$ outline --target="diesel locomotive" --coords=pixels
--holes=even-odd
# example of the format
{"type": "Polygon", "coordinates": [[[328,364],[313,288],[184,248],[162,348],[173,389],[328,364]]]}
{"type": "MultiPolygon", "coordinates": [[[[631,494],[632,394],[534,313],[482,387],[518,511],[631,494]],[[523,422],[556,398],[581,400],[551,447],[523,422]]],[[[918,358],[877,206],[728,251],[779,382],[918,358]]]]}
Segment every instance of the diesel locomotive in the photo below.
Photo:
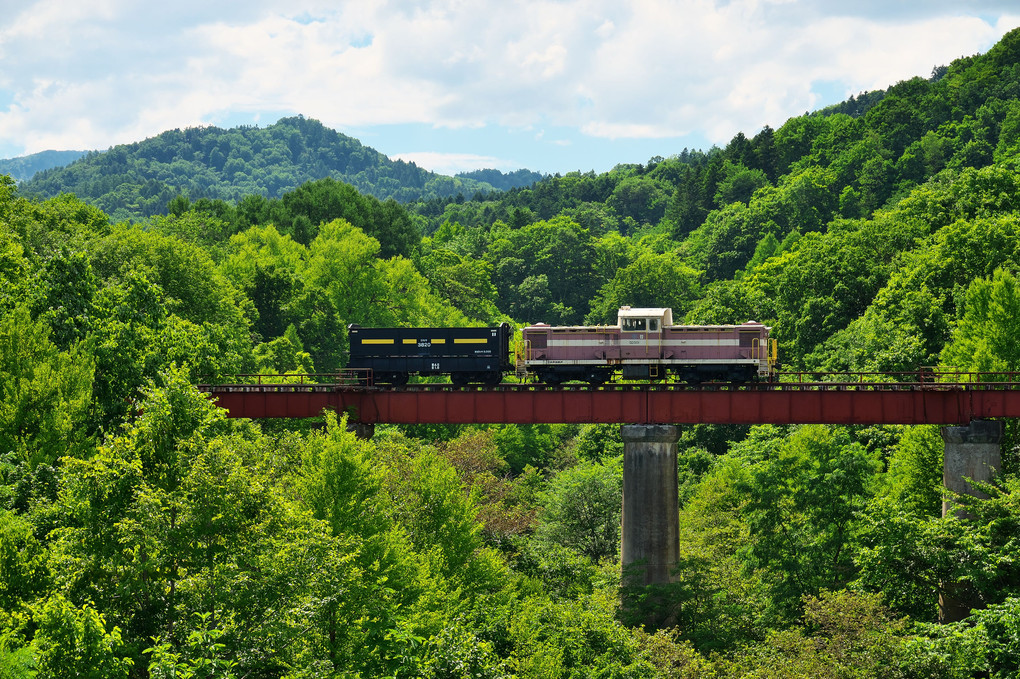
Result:
{"type": "Polygon", "coordinates": [[[607,383],[618,374],[625,380],[679,380],[693,384],[715,380],[742,382],[771,377],[777,367],[777,343],[769,337],[770,328],[753,320],[739,325],[673,325],[671,308],[620,308],[615,326],[551,326],[539,323],[522,328],[518,349],[512,362],[509,349],[511,330],[507,323],[495,328],[365,328],[350,326],[350,368],[372,373],[373,383],[403,385],[410,375],[449,375],[455,386],[473,383],[496,384],[508,373],[554,386],[569,381],[583,381],[595,386],[607,383]]]}

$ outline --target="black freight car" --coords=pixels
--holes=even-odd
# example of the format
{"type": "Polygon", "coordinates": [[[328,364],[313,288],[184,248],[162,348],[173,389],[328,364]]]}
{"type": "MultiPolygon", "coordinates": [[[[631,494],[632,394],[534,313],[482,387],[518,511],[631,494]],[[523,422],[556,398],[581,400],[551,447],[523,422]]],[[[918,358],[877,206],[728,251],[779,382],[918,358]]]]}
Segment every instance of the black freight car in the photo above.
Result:
{"type": "Polygon", "coordinates": [[[349,326],[350,359],[347,368],[358,370],[370,371],[372,383],[404,385],[411,374],[428,375],[450,375],[453,384],[462,385],[474,382],[496,384],[500,382],[504,373],[512,369],[509,352],[511,328],[505,323],[493,328],[364,328],[357,325],[349,326]]]}

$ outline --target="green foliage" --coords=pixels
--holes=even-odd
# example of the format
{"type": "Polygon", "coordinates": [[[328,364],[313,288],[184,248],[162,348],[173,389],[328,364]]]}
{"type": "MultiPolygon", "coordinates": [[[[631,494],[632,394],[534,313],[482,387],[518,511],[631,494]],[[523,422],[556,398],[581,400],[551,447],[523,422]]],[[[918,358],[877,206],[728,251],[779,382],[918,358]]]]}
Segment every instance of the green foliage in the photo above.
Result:
{"type": "Polygon", "coordinates": [[[0,630],[7,628],[12,622],[11,618],[24,606],[33,603],[37,597],[44,594],[49,588],[49,574],[47,569],[44,547],[33,535],[33,526],[27,519],[4,509],[0,509],[0,612],[0,630]]]}
{"type": "Polygon", "coordinates": [[[466,493],[455,469],[437,453],[426,449],[408,459],[394,459],[394,473],[390,476],[388,487],[397,520],[406,532],[411,543],[417,551],[428,556],[433,571],[463,587],[466,593],[472,594],[495,586],[501,570],[492,553],[482,545],[481,526],[477,519],[478,510],[472,493],[466,493]]]}
{"type": "Polygon", "coordinates": [[[567,546],[540,540],[529,540],[521,545],[519,551],[514,554],[513,565],[515,571],[539,582],[544,593],[554,599],[573,600],[593,593],[600,578],[598,566],[592,559],[567,546]]]}
{"type": "Polygon", "coordinates": [[[985,637],[982,629],[968,624],[955,623],[951,624],[932,624],[916,625],[918,634],[905,640],[903,652],[907,660],[903,663],[904,672],[907,676],[928,679],[969,679],[987,671],[987,663],[985,659],[985,637]]]}
{"type": "Polygon", "coordinates": [[[232,237],[228,251],[221,267],[227,277],[246,294],[254,307],[253,331],[266,343],[282,336],[290,325],[294,326],[316,369],[323,372],[335,371],[341,365],[341,356],[346,346],[344,322],[337,313],[336,307],[324,290],[309,281],[309,250],[271,226],[254,227],[232,237]]]}
{"type": "MultiPolygon", "coordinates": [[[[392,161],[358,141],[327,128],[317,121],[300,117],[284,118],[264,128],[243,126],[226,130],[214,127],[175,129],[138,143],[120,145],[103,152],[92,152],[65,167],[44,170],[23,184],[28,195],[52,196],[69,191],[96,204],[117,219],[137,219],[163,213],[168,203],[181,194],[234,202],[253,194],[275,199],[307,182],[327,177],[348,183],[364,194],[400,200],[431,199],[492,190],[493,184],[470,175],[454,178],[437,175],[402,161],[392,161]]],[[[505,175],[496,172],[499,184],[526,185],[538,178],[529,173],[505,175]]]]}
{"type": "Polygon", "coordinates": [[[110,219],[104,212],[70,194],[63,194],[42,202],[24,201],[14,201],[14,209],[9,218],[9,224],[24,240],[25,245],[34,253],[44,256],[70,248],[77,249],[93,239],[108,234],[110,230],[110,219]]]}
{"type": "Polygon", "coordinates": [[[408,255],[420,237],[406,212],[391,200],[381,203],[375,198],[361,194],[354,187],[328,179],[307,183],[284,195],[280,204],[270,201],[267,215],[260,215],[259,223],[274,222],[281,225],[292,224],[300,218],[305,218],[312,231],[302,234],[296,231],[292,234],[298,242],[306,243],[314,237],[319,225],[342,219],[361,229],[380,243],[382,256],[408,255]]]}
{"type": "Polygon", "coordinates": [[[648,175],[627,177],[618,183],[606,202],[608,206],[614,210],[619,217],[625,221],[629,220],[637,225],[650,224],[655,224],[662,218],[666,205],[666,193],[659,182],[648,175]]]}
{"type": "Polygon", "coordinates": [[[32,466],[43,464],[52,465],[61,455],[82,455],[88,444],[82,426],[89,413],[93,367],[90,357],[78,345],[62,353],[50,340],[50,329],[43,321],[33,321],[24,306],[0,316],[0,450],[13,453],[32,466]]]}
{"type": "Polygon", "coordinates": [[[595,244],[590,233],[571,220],[562,218],[534,223],[520,229],[499,228],[490,233],[490,244],[486,252],[486,260],[493,264],[500,309],[514,318],[534,322],[579,323],[598,284],[593,267],[596,258],[595,244]],[[551,311],[554,317],[540,317],[551,311]]]}
{"type": "Polygon", "coordinates": [[[581,460],[597,461],[609,458],[615,458],[623,455],[623,444],[619,427],[614,425],[600,424],[582,425],[576,440],[576,454],[581,460]]]}
{"type": "Polygon", "coordinates": [[[0,676],[4,679],[32,679],[36,676],[34,670],[36,666],[35,657],[31,648],[23,646],[18,647],[17,635],[6,633],[0,633],[0,676]]]}
{"type": "Polygon", "coordinates": [[[1020,598],[1010,597],[1000,604],[991,606],[987,609],[976,611],[972,617],[973,621],[981,628],[986,636],[986,654],[991,678],[1000,679],[1016,676],[1020,671],[1020,598]]]}
{"type": "Polygon", "coordinates": [[[600,289],[591,303],[591,310],[585,321],[594,324],[614,324],[619,307],[626,305],[637,307],[670,307],[679,318],[689,309],[692,300],[697,298],[699,291],[699,273],[683,263],[681,259],[670,253],[664,254],[642,253],[630,264],[617,270],[613,278],[600,289]]]}
{"type": "Polygon", "coordinates": [[[421,676],[428,679],[509,679],[512,675],[507,671],[506,661],[499,658],[495,653],[491,643],[479,638],[474,632],[458,625],[445,628],[438,636],[431,639],[426,650],[426,656],[421,676]]]}
{"type": "Polygon", "coordinates": [[[194,209],[186,199],[180,196],[176,199],[183,201],[184,205],[176,205],[172,200],[168,207],[171,214],[154,216],[150,222],[153,228],[163,234],[174,237],[180,240],[202,246],[209,249],[211,253],[216,253],[218,248],[227,240],[233,230],[233,225],[226,219],[230,218],[229,210],[222,217],[211,212],[194,209]]]}
{"type": "Polygon", "coordinates": [[[902,676],[900,665],[905,656],[901,635],[905,622],[894,619],[882,605],[879,595],[864,595],[844,592],[823,592],[818,596],[805,597],[803,604],[806,630],[796,629],[771,632],[765,643],[748,648],[736,656],[733,661],[721,663],[724,669],[720,674],[725,677],[790,678],[822,677],[835,679],[839,677],[859,677],[894,678],[902,676]]]}
{"type": "Polygon", "coordinates": [[[964,313],[950,342],[946,346],[941,355],[943,365],[954,367],[964,371],[989,372],[1011,372],[1020,369],[1020,350],[1016,341],[1017,331],[1017,320],[1020,316],[1020,294],[1016,277],[1009,272],[997,270],[991,279],[975,279],[967,290],[964,313]]]}
{"type": "Polygon", "coordinates": [[[769,180],[763,171],[755,169],[750,169],[739,164],[735,164],[728,161],[724,161],[723,172],[724,177],[719,183],[714,198],[715,203],[721,207],[734,202],[748,203],[755,191],[769,184],[769,180]]]}
{"type": "Polygon", "coordinates": [[[907,428],[892,452],[888,464],[888,472],[885,476],[886,492],[895,503],[906,508],[914,515],[936,517],[941,515],[942,498],[943,494],[942,479],[944,442],[937,427],[925,425],[907,428]]]}
{"type": "Polygon", "coordinates": [[[530,597],[522,602],[509,621],[508,632],[513,649],[509,658],[517,677],[531,678],[591,675],[613,677],[652,677],[652,668],[640,656],[636,642],[623,626],[614,620],[616,598],[597,592],[576,600],[556,602],[540,597],[530,597]]]}
{"type": "Polygon", "coordinates": [[[335,221],[323,226],[308,250],[308,282],[324,290],[340,318],[369,327],[390,327],[396,324],[427,327],[464,324],[462,315],[455,310],[446,308],[432,296],[424,279],[406,259],[379,261],[379,242],[344,221],[335,221]]]}
{"type": "Polygon", "coordinates": [[[132,271],[143,274],[165,294],[171,311],[192,322],[242,323],[237,295],[228,282],[216,268],[208,254],[196,245],[134,227],[115,227],[113,233],[95,244],[92,257],[92,264],[98,276],[104,279],[123,279],[132,271]]]}
{"type": "Polygon", "coordinates": [[[556,474],[550,481],[547,489],[541,495],[541,509],[538,516],[539,524],[536,535],[542,541],[571,548],[595,561],[614,557],[619,553],[620,509],[622,502],[622,460],[618,458],[595,463],[584,462],[556,474]]]}
{"type": "Polygon", "coordinates": [[[40,319],[50,326],[54,343],[64,350],[87,336],[97,312],[95,303],[99,284],[87,256],[81,252],[57,252],[50,257],[38,273],[32,306],[33,316],[40,319]]]}
{"type": "Polygon", "coordinates": [[[815,595],[823,589],[839,589],[854,579],[855,571],[850,545],[854,529],[870,496],[873,477],[877,471],[877,461],[858,443],[852,442],[844,431],[808,426],[796,430],[773,454],[768,455],[752,468],[742,489],[749,499],[742,509],[750,530],[749,565],[768,571],[774,606],[791,611],[803,595],[815,595]]]}
{"type": "Polygon", "coordinates": [[[462,255],[450,249],[436,246],[432,239],[424,239],[420,252],[415,259],[415,265],[439,295],[470,318],[486,323],[496,323],[499,315],[496,305],[496,289],[492,281],[493,265],[488,261],[472,259],[469,255],[462,255]]]}
{"type": "Polygon", "coordinates": [[[507,464],[511,472],[516,474],[524,471],[528,465],[542,470],[554,462],[554,452],[566,436],[569,430],[561,425],[533,424],[526,425],[504,424],[492,426],[494,441],[501,457],[507,464]]]}
{"type": "Polygon", "coordinates": [[[77,607],[58,594],[50,598],[37,610],[38,628],[35,638],[37,669],[36,677],[44,679],[74,676],[90,679],[106,679],[114,677],[127,677],[133,663],[123,655],[121,632],[116,626],[108,630],[105,618],[90,606],[77,607]]]}
{"type": "Polygon", "coordinates": [[[384,478],[369,459],[367,446],[355,438],[353,434],[345,431],[346,422],[327,413],[325,433],[308,439],[302,453],[302,474],[298,481],[298,492],[317,518],[326,521],[336,533],[369,536],[382,532],[390,525],[382,510],[380,494],[384,478]]]}
{"type": "Polygon", "coordinates": [[[230,670],[235,666],[236,662],[219,657],[227,646],[219,641],[225,632],[221,629],[210,628],[212,613],[196,614],[201,626],[188,634],[185,652],[179,654],[173,650],[172,645],[157,638],[153,647],[144,651],[152,655],[148,669],[150,677],[154,679],[200,679],[216,677],[231,679],[235,676],[230,670]]]}
{"type": "Polygon", "coordinates": [[[936,595],[958,582],[966,583],[970,590],[971,606],[979,607],[997,604],[1017,594],[1016,530],[1020,522],[1018,506],[1018,482],[1014,476],[1002,475],[995,486],[983,485],[982,489],[990,494],[988,499],[958,498],[954,501],[965,507],[974,519],[962,520],[952,514],[945,518],[912,513],[893,500],[877,500],[865,515],[859,539],[861,546],[857,560],[860,567],[859,585],[884,593],[892,607],[922,621],[934,621],[936,612],[936,595]]]}
{"type": "Polygon", "coordinates": [[[312,373],[314,369],[310,354],[306,353],[295,328],[291,323],[284,335],[266,343],[261,344],[255,347],[255,357],[258,364],[260,373],[272,374],[289,373],[303,374],[312,373]]]}

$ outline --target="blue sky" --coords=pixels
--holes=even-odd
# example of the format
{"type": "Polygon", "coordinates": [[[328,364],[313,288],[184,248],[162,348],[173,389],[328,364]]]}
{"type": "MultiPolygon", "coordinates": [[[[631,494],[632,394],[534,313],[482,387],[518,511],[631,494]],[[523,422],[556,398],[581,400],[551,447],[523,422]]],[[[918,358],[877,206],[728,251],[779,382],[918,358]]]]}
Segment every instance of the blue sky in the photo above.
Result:
{"type": "Polygon", "coordinates": [[[490,167],[508,171],[524,167],[539,172],[605,171],[617,164],[725,144],[737,131],[753,137],[764,125],[779,126],[790,117],[921,74],[958,57],[983,52],[1020,23],[1020,4],[1013,0],[572,0],[448,0],[431,2],[306,0],[177,0],[168,4],[131,0],[0,0],[0,159],[51,149],[92,150],[141,140],[169,129],[205,125],[271,124],[284,115],[304,114],[381,151],[443,173],[490,167]]]}

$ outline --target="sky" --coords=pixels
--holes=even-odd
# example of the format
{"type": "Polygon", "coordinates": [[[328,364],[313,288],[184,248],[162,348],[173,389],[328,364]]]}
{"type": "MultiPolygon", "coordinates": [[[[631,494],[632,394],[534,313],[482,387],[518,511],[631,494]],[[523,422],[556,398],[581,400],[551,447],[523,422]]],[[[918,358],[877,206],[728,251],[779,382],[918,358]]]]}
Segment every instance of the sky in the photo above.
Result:
{"type": "Polygon", "coordinates": [[[99,150],[152,137],[168,129],[202,126],[270,125],[283,116],[302,114],[382,152],[444,174],[483,168],[542,172],[607,171],[616,165],[725,144],[739,131],[750,137],[767,125],[778,129],[787,119],[916,76],[928,77],[934,67],[989,50],[1007,31],[1020,26],[1020,1],[1006,0],[443,0],[430,1],[342,0],[0,0],[0,159],[49,150],[99,150]]]}

